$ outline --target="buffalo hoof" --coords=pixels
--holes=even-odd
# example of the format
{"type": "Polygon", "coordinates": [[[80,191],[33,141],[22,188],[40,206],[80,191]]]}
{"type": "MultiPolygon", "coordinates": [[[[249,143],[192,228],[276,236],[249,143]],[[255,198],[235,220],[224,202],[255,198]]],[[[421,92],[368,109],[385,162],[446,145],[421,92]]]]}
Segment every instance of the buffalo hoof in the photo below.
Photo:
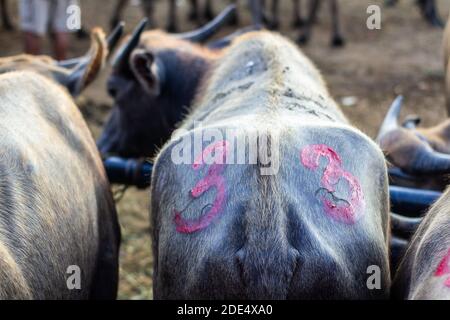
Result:
{"type": "Polygon", "coordinates": [[[339,36],[334,36],[332,39],[331,43],[332,47],[336,47],[336,48],[345,46],[345,39],[343,37],[339,36]]]}
{"type": "Polygon", "coordinates": [[[304,34],[300,35],[297,39],[297,41],[296,41],[298,45],[302,46],[308,44],[308,43],[310,39],[309,35],[304,34]]]}
{"type": "Polygon", "coordinates": [[[393,7],[397,4],[397,0],[385,0],[384,3],[385,1],[385,6],[388,7],[393,7]]]}
{"type": "Polygon", "coordinates": [[[431,26],[435,27],[442,28],[444,27],[444,23],[442,21],[438,16],[434,15],[435,16],[429,17],[428,16],[427,20],[431,26]]]}

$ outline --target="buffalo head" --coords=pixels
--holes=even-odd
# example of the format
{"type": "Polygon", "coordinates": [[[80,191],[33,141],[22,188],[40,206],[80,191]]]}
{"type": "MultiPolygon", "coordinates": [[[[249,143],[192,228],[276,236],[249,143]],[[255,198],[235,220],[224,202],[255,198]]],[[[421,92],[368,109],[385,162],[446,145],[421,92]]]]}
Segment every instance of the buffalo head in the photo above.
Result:
{"type": "Polygon", "coordinates": [[[128,157],[148,157],[153,156],[157,148],[169,138],[177,123],[183,119],[183,115],[192,102],[203,77],[213,62],[220,54],[218,48],[210,49],[199,46],[194,42],[202,42],[211,37],[233,14],[237,7],[231,5],[212,21],[200,29],[190,32],[179,34],[169,34],[159,30],[155,30],[143,32],[146,24],[146,19],[140,23],[118,51],[113,62],[113,71],[108,80],[108,91],[114,100],[114,106],[110,117],[98,142],[98,147],[103,154],[117,154],[128,157]]]}

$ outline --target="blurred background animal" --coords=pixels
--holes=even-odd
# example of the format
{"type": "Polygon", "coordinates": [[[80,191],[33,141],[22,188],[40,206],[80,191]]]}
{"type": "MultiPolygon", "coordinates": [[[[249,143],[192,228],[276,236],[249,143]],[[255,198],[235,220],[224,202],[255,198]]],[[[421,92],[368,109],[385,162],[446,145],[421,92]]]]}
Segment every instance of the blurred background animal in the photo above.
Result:
{"type": "MultiPolygon", "coordinates": [[[[443,27],[444,25],[441,18],[440,18],[436,3],[436,0],[415,0],[415,1],[419,8],[424,18],[430,25],[438,27],[443,27]]],[[[390,7],[395,6],[398,2],[398,0],[385,0],[386,5],[390,7]]]]}
{"type": "MultiPolygon", "coordinates": [[[[332,23],[331,26],[332,37],[331,38],[331,45],[335,47],[340,47],[344,45],[345,41],[342,35],[339,14],[339,5],[338,0],[327,0],[330,7],[330,15],[332,23]]],[[[304,24],[302,33],[297,40],[297,43],[302,44],[308,43],[311,37],[313,25],[317,23],[317,15],[321,5],[322,0],[310,0],[309,3],[310,6],[308,16],[304,24]]]]}
{"type": "MultiPolygon", "coordinates": [[[[189,0],[189,10],[188,17],[190,21],[196,21],[199,25],[214,18],[214,10],[211,0],[204,0],[204,6],[202,10],[201,5],[202,0],[189,0]]],[[[177,4],[176,0],[167,0],[168,2],[167,24],[165,27],[168,32],[176,32],[178,29],[178,25],[177,4]]],[[[144,15],[148,20],[147,28],[156,28],[154,21],[155,0],[140,0],[144,15]]],[[[124,10],[128,4],[130,0],[117,0],[110,23],[114,27],[121,19],[124,10]]],[[[260,1],[262,0],[247,0],[252,13],[254,22],[257,23],[262,21],[262,15],[260,1]]],[[[234,25],[238,25],[238,12],[236,11],[230,19],[230,24],[234,25]]],[[[226,0],[232,3],[237,3],[237,0],[226,0]]]]}

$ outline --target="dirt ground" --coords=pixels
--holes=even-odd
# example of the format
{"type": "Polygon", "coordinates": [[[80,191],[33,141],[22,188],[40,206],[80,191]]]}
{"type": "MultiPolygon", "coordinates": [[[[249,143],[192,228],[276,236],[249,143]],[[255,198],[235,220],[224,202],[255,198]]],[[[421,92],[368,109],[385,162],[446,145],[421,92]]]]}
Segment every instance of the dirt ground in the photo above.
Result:
{"type": "MultiPolygon", "coordinates": [[[[304,50],[323,73],[333,95],[342,106],[344,112],[359,129],[374,137],[388,107],[397,94],[402,94],[407,98],[403,114],[415,113],[423,117],[423,125],[432,125],[445,118],[443,87],[443,73],[441,46],[442,30],[431,27],[424,22],[412,0],[403,0],[394,8],[383,8],[384,0],[340,0],[344,32],[347,42],[346,48],[333,50],[329,45],[330,35],[328,9],[323,7],[312,41],[304,50]],[[382,30],[368,30],[366,26],[367,8],[371,3],[382,7],[382,30]]],[[[148,211],[149,202],[148,191],[139,191],[130,187],[121,201],[117,204],[123,236],[121,258],[119,299],[152,299],[152,264],[150,230],[148,211]]],[[[112,103],[105,90],[105,81],[109,72],[108,68],[100,78],[77,100],[95,137],[99,134],[112,103]]],[[[106,28],[115,0],[99,0],[93,1],[81,0],[83,25],[88,28],[98,25],[106,28]]],[[[22,52],[21,32],[8,33],[0,28],[0,57],[22,52]]],[[[282,21],[281,32],[293,39],[299,34],[290,27],[292,12],[290,0],[280,0],[282,21]]],[[[141,10],[134,0],[124,14],[127,32],[131,30],[141,17],[141,10]]],[[[180,30],[189,30],[196,26],[187,22],[186,13],[188,5],[186,0],[178,0],[180,30]]],[[[89,45],[89,40],[79,40],[74,37],[70,49],[70,56],[81,55],[89,45]]],[[[162,27],[166,24],[167,1],[159,0],[157,6],[157,24],[162,27]]],[[[441,14],[446,19],[450,4],[450,0],[437,0],[441,14]]],[[[244,4],[241,0],[241,26],[247,25],[251,20],[244,4]]],[[[227,0],[215,0],[216,12],[226,4],[227,0]]],[[[233,31],[230,27],[222,33],[233,31]]]]}

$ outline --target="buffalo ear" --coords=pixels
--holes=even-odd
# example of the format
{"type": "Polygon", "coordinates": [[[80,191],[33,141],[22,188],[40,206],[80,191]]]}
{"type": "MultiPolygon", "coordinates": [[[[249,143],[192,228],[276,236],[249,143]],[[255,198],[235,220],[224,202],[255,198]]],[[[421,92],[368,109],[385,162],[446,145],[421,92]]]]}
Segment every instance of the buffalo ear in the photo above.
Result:
{"type": "Polygon", "coordinates": [[[137,49],[131,54],[130,61],[130,65],[133,72],[139,82],[145,91],[149,94],[153,96],[158,96],[161,92],[162,80],[162,66],[156,62],[155,56],[151,52],[141,49],[137,49]]]}

